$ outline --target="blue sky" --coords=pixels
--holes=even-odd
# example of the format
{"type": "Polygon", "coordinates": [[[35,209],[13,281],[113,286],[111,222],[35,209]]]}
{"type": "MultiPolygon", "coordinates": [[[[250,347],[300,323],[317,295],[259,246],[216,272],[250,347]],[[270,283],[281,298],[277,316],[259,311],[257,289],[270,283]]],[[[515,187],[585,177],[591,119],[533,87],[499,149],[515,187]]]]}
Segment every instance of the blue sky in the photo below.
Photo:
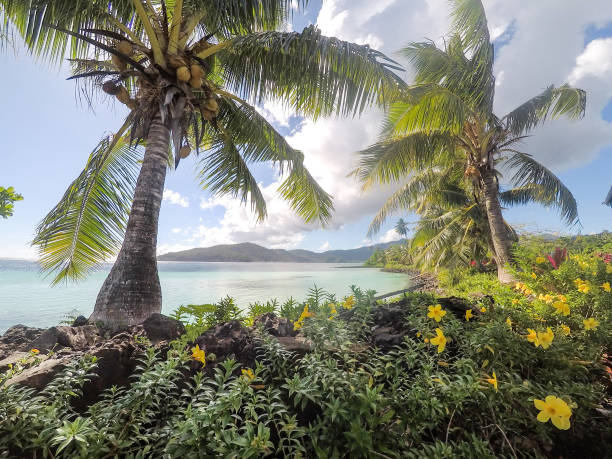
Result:
{"type": "MultiPolygon", "coordinates": [[[[502,114],[548,86],[569,81],[589,91],[589,106],[586,118],[578,123],[554,120],[526,142],[523,148],[557,172],[578,199],[582,227],[567,228],[553,212],[535,205],[508,210],[505,217],[515,226],[527,230],[593,233],[612,228],[612,210],[600,205],[612,181],[612,7],[599,0],[587,3],[570,0],[566,2],[519,0],[510,7],[500,0],[484,1],[493,35],[498,38],[496,69],[498,83],[496,109],[502,114]],[[557,18],[548,15],[553,4],[557,18]]],[[[256,226],[248,210],[226,198],[217,199],[198,188],[192,161],[182,161],[179,169],[168,174],[159,230],[160,252],[214,244],[250,241],[271,247],[304,248],[313,250],[351,248],[371,242],[365,238],[369,221],[392,189],[387,187],[362,196],[357,184],[345,176],[354,165],[356,151],[374,141],[380,124],[380,112],[368,112],[361,119],[309,121],[299,119],[273,101],[260,109],[296,147],[304,151],[307,166],[327,190],[334,194],[337,211],[329,228],[321,229],[301,223],[273,193],[279,177],[272,168],[262,164],[253,170],[270,201],[268,222],[256,226]]],[[[26,198],[15,205],[15,216],[0,222],[0,257],[35,257],[29,244],[37,223],[56,204],[71,181],[79,174],[90,152],[102,136],[118,128],[126,113],[123,107],[97,103],[94,111],[77,103],[75,82],[65,80],[68,71],[32,59],[23,49],[0,53],[0,67],[11,70],[1,73],[2,107],[0,111],[1,155],[0,185],[13,186],[26,198]]],[[[374,5],[366,0],[328,0],[322,8],[319,1],[311,2],[306,12],[294,15],[293,28],[297,30],[316,22],[325,34],[370,45],[390,55],[407,42],[428,38],[440,41],[448,27],[446,2],[442,0],[381,0],[374,5]]],[[[395,239],[391,221],[374,241],[395,239]]],[[[402,76],[410,79],[410,71],[402,76]]]]}

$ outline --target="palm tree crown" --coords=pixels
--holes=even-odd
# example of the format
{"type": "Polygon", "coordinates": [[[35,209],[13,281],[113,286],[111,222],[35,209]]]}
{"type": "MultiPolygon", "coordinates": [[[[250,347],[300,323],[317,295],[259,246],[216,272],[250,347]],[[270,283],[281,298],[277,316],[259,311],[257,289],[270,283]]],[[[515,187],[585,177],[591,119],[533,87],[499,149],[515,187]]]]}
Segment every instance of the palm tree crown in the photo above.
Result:
{"type": "Polygon", "coordinates": [[[462,182],[468,193],[487,216],[493,249],[500,272],[509,260],[512,236],[503,220],[500,202],[508,206],[536,202],[557,208],[568,223],[577,222],[577,204],[571,193],[555,175],[530,155],[519,150],[521,140],[544,121],[564,115],[574,118],[583,116],[586,103],[586,92],[566,85],[552,86],[504,116],[498,117],[493,112],[495,78],[493,72],[494,50],[481,0],[453,0],[452,32],[442,48],[430,41],[410,44],[400,52],[414,66],[416,73],[414,82],[390,108],[380,141],[361,152],[360,166],[355,171],[366,189],[376,183],[401,182],[411,174],[420,174],[421,182],[414,178],[401,185],[372,222],[369,232],[376,232],[391,213],[401,209],[414,208],[420,199],[418,190],[427,174],[447,176],[459,167],[463,175],[462,182]],[[499,178],[502,168],[513,172],[509,180],[512,188],[500,193],[499,178]]]}

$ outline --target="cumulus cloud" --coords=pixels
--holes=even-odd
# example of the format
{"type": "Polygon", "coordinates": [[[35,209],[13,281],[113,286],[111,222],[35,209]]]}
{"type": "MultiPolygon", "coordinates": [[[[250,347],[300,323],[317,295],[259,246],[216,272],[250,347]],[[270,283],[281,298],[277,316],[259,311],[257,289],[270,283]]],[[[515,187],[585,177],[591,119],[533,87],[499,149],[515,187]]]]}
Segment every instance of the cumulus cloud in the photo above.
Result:
{"type": "Polygon", "coordinates": [[[182,195],[178,192],[174,191],[170,189],[164,189],[163,196],[163,201],[167,202],[171,204],[180,206],[185,208],[189,207],[189,201],[188,197],[182,195]]]}
{"type": "Polygon", "coordinates": [[[379,242],[384,243],[395,241],[401,239],[401,236],[397,233],[395,229],[390,229],[387,231],[380,237],[379,242]]]}
{"type": "Polygon", "coordinates": [[[322,252],[325,251],[330,250],[330,246],[331,248],[329,241],[327,241],[319,247],[318,251],[322,252]]]}

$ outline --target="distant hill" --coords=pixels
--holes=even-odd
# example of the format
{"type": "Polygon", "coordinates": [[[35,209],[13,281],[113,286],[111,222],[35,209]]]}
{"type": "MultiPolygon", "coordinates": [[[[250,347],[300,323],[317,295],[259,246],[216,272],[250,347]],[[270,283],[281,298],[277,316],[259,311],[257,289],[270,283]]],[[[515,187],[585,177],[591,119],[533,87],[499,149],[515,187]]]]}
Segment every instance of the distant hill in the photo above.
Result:
{"type": "Polygon", "coordinates": [[[376,249],[384,249],[402,242],[401,240],[347,250],[332,250],[319,253],[306,250],[299,250],[270,249],[251,243],[246,243],[226,245],[221,245],[205,248],[198,248],[177,252],[171,252],[158,257],[159,261],[211,262],[288,262],[311,263],[358,263],[365,262],[376,249]]]}

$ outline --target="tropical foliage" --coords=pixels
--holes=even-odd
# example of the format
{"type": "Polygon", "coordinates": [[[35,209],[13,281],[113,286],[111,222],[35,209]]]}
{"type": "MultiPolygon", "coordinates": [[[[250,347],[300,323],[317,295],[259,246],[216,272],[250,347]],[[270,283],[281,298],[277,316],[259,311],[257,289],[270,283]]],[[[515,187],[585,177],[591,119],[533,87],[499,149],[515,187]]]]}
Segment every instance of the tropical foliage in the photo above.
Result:
{"type": "MultiPolygon", "coordinates": [[[[204,457],[227,455],[238,457],[557,457],[603,457],[612,446],[609,431],[610,378],[603,360],[612,335],[612,294],[608,291],[612,276],[612,267],[599,252],[607,250],[603,244],[572,256],[557,269],[541,259],[546,257],[535,245],[521,249],[516,256],[518,285],[501,285],[492,274],[467,275],[446,292],[451,293],[482,291],[485,295],[466,303],[466,311],[442,307],[431,294],[409,294],[394,302],[393,310],[403,308],[402,329],[407,331],[402,344],[389,350],[372,345],[372,322],[384,304],[373,304],[373,293],[354,288],[351,296],[338,300],[315,288],[306,301],[294,306],[291,319],[313,348],[302,357],[287,351],[273,338],[260,331],[257,363],[248,369],[231,360],[220,362],[209,361],[203,349],[192,348],[186,340],[178,340],[164,358],[151,349],[142,355],[141,363],[128,388],[110,388],[99,401],[79,412],[73,406],[99,362],[87,357],[74,362],[41,393],[0,381],[0,453],[10,456],[95,457],[115,456],[204,457]]],[[[232,316],[233,303],[227,299],[217,305],[220,321],[232,316]]],[[[193,326],[199,307],[187,307],[176,315],[193,326]]],[[[36,365],[43,359],[32,352],[20,365],[36,365]]],[[[274,300],[256,307],[283,309],[274,300]]]]}
{"type": "MultiPolygon", "coordinates": [[[[354,171],[366,189],[377,183],[402,183],[399,188],[383,207],[370,226],[370,233],[375,233],[390,214],[398,211],[418,209],[422,199],[415,189],[420,185],[417,177],[404,182],[412,174],[427,181],[435,180],[428,175],[451,177],[450,182],[464,191],[459,194],[470,196],[470,204],[466,206],[460,198],[455,213],[446,223],[461,220],[476,220],[464,214],[470,206],[486,217],[490,241],[501,278],[505,277],[504,267],[511,257],[510,248],[514,237],[503,219],[501,205],[510,206],[534,202],[557,209],[564,220],[571,224],[578,220],[576,201],[564,184],[548,169],[520,149],[521,141],[547,119],[567,116],[573,119],[583,116],[586,102],[585,92],[566,85],[552,86],[502,117],[493,113],[495,79],[493,71],[494,51],[483,6],[480,0],[453,0],[452,30],[441,49],[433,41],[411,43],[400,52],[412,65],[416,73],[413,83],[391,107],[379,141],[361,152],[360,166],[354,171]],[[500,190],[501,171],[511,171],[508,189],[500,190]]],[[[448,208],[445,212],[435,210],[425,218],[445,218],[448,208]]],[[[435,232],[438,238],[445,238],[446,229],[435,232]]],[[[463,253],[469,250],[470,237],[466,248],[458,251],[463,253]]]]}
{"type": "Polygon", "coordinates": [[[7,218],[13,215],[14,207],[14,203],[18,201],[23,200],[23,196],[15,192],[14,188],[12,187],[7,188],[0,186],[0,217],[7,218]]]}

